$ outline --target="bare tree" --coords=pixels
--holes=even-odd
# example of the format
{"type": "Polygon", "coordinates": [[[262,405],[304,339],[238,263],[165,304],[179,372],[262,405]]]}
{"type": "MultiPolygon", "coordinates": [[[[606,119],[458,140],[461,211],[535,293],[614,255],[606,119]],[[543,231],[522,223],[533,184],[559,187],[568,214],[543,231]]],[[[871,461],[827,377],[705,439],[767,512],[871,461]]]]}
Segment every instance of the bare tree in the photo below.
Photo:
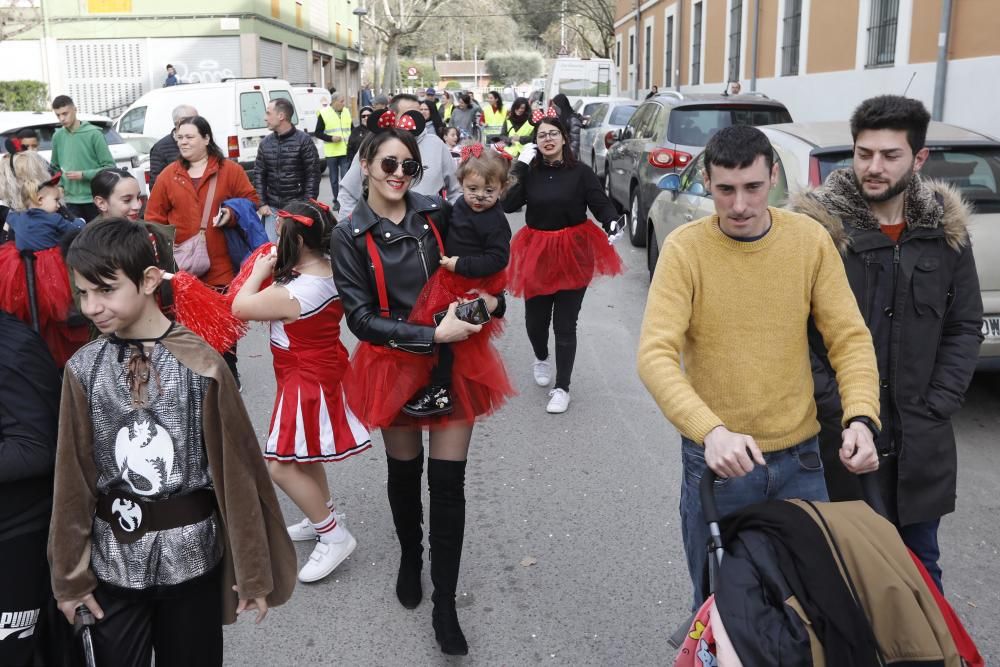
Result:
{"type": "Polygon", "coordinates": [[[566,19],[566,27],[574,33],[581,44],[595,56],[610,59],[614,43],[615,29],[615,8],[613,3],[608,0],[565,0],[566,19]]]}
{"type": "Polygon", "coordinates": [[[0,40],[12,38],[31,29],[40,23],[42,19],[40,5],[37,0],[0,0],[0,40]]]}
{"type": "Polygon", "coordinates": [[[401,86],[399,67],[399,43],[405,36],[419,31],[442,3],[442,0],[376,0],[372,4],[373,11],[363,17],[364,23],[373,29],[385,47],[385,56],[384,73],[381,84],[382,89],[387,92],[398,90],[401,86]]]}

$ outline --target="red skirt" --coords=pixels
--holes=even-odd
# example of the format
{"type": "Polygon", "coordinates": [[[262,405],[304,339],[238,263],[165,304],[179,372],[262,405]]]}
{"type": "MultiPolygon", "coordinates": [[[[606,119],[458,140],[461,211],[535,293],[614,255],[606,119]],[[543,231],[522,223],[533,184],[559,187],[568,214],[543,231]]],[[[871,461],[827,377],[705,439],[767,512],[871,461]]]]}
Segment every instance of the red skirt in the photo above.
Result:
{"type": "MultiPolygon", "coordinates": [[[[35,292],[40,333],[60,370],[75,352],[89,340],[89,326],[71,326],[66,323],[73,301],[68,272],[59,247],[34,252],[35,292]]],[[[0,245],[0,308],[14,315],[30,325],[31,319],[25,264],[13,241],[0,245]]]]}
{"type": "MultiPolygon", "coordinates": [[[[437,313],[447,310],[450,304],[461,299],[471,300],[477,297],[477,293],[495,295],[505,289],[508,279],[506,270],[481,278],[469,278],[444,269],[437,269],[420,293],[409,318],[409,322],[434,326],[433,316],[437,313]]],[[[503,321],[492,319],[484,327],[484,331],[491,338],[498,336],[503,330],[503,321]]]]}
{"type": "Polygon", "coordinates": [[[587,287],[596,277],[622,274],[624,269],[618,253],[600,228],[589,220],[583,223],[555,231],[545,231],[523,226],[513,238],[511,244],[510,281],[509,288],[512,294],[526,298],[587,287]]]}

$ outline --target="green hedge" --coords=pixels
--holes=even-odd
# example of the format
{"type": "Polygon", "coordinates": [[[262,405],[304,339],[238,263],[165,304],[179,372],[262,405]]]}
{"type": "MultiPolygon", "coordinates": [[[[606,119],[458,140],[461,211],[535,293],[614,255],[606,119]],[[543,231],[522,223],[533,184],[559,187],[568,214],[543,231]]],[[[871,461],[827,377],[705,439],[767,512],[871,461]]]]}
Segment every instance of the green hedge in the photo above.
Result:
{"type": "Polygon", "coordinates": [[[47,109],[47,91],[46,84],[40,81],[24,80],[17,81],[0,81],[0,111],[43,111],[47,109]]]}

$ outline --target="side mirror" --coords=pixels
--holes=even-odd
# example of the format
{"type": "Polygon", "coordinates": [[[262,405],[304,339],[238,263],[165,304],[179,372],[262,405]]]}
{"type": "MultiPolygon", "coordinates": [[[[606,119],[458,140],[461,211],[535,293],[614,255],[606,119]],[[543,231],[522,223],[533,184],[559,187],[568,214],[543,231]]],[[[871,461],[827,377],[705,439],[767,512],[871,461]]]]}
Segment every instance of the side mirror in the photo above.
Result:
{"type": "Polygon", "coordinates": [[[656,186],[662,190],[677,192],[680,190],[680,179],[678,174],[674,173],[663,175],[656,186]]]}
{"type": "Polygon", "coordinates": [[[625,128],[620,128],[614,131],[614,141],[617,142],[622,140],[625,132],[625,128]]]}
{"type": "Polygon", "coordinates": [[[699,182],[694,182],[690,187],[687,192],[688,194],[696,196],[707,196],[707,191],[703,183],[699,182]]]}

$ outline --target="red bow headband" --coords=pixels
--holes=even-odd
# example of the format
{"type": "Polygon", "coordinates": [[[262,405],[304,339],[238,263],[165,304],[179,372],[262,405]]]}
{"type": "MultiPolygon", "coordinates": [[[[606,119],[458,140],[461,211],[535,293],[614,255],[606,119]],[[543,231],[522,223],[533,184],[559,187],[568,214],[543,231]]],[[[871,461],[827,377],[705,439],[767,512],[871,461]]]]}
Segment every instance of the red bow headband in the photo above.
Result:
{"type": "Polygon", "coordinates": [[[369,117],[367,123],[368,129],[376,134],[393,128],[410,132],[415,135],[420,135],[424,130],[426,122],[422,115],[416,111],[409,111],[397,117],[391,109],[373,112],[369,117]]]}
{"type": "MultiPolygon", "coordinates": [[[[476,143],[467,145],[462,147],[461,152],[460,163],[465,163],[471,158],[482,158],[484,151],[484,145],[476,143]]],[[[499,156],[512,161],[512,156],[506,152],[504,142],[496,142],[490,146],[499,156]]]]}
{"type": "Polygon", "coordinates": [[[538,124],[545,118],[558,118],[558,112],[555,107],[550,107],[544,112],[539,109],[534,111],[531,118],[531,122],[534,126],[538,124]]]}
{"type": "Polygon", "coordinates": [[[293,214],[285,210],[277,210],[276,215],[281,218],[290,219],[300,223],[310,228],[314,223],[314,221],[311,217],[303,215],[293,214]]]}

